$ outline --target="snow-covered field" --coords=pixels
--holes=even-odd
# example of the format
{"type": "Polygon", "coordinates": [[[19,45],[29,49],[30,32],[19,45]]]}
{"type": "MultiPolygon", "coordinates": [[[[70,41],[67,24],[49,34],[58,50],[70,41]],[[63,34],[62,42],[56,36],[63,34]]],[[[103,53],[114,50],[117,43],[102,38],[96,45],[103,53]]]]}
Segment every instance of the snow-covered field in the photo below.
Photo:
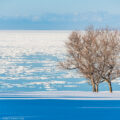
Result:
{"type": "MultiPolygon", "coordinates": [[[[19,31],[15,30],[17,31],[0,31],[0,92],[19,91],[27,92],[36,91],[91,91],[91,86],[87,84],[85,79],[80,77],[75,71],[70,71],[70,72],[58,69],[57,65],[58,65],[59,60],[61,60],[65,58],[66,49],[65,48],[65,41],[67,41],[69,36],[72,31],[19,31]]],[[[113,90],[120,90],[119,86],[120,82],[120,81],[113,81],[113,90]]],[[[106,84],[102,84],[104,85],[100,86],[100,90],[108,90],[108,86],[106,84]]]]}

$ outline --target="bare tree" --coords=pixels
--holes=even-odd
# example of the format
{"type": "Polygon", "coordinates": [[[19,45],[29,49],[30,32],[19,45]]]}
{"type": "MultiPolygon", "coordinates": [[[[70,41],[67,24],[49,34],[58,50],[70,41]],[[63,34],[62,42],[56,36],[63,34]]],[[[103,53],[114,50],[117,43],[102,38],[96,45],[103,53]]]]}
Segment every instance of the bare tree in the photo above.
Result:
{"type": "Polygon", "coordinates": [[[101,48],[99,52],[100,52],[101,56],[100,54],[101,60],[99,62],[99,67],[95,69],[97,69],[99,74],[100,74],[102,79],[108,83],[110,92],[112,92],[112,86],[111,81],[115,79],[120,77],[120,63],[119,65],[120,59],[120,38],[119,31],[115,30],[103,29],[105,30],[99,30],[100,34],[99,41],[100,39],[100,44],[101,48]]]}
{"type": "Polygon", "coordinates": [[[87,78],[88,83],[92,85],[93,89],[93,93],[94,92],[98,91],[98,86],[100,82],[102,82],[99,76],[98,71],[97,72],[95,68],[96,66],[98,61],[95,53],[100,49],[98,44],[100,43],[97,40],[97,38],[99,34],[100,33],[96,31],[91,27],[84,32],[86,33],[78,32],[74,32],[70,35],[69,40],[70,41],[66,42],[66,46],[68,55],[67,60],[65,62],[61,62],[60,64],[62,67],[63,68],[71,70],[71,69],[75,69],[80,73],[82,73],[85,78],[87,78]]]}
{"type": "Polygon", "coordinates": [[[89,27],[85,32],[74,32],[70,35],[69,40],[70,41],[66,42],[66,46],[68,55],[66,61],[62,62],[60,62],[60,65],[62,68],[70,70],[75,69],[86,78],[87,78],[88,83],[92,85],[93,91],[94,92],[98,92],[98,88],[100,83],[106,81],[108,82],[110,88],[110,92],[112,91],[111,82],[114,79],[118,77],[119,77],[119,68],[117,64],[117,60],[119,52],[119,43],[118,45],[119,36],[117,31],[111,31],[107,29],[102,29],[96,30],[95,31],[93,27],[89,27]]]}

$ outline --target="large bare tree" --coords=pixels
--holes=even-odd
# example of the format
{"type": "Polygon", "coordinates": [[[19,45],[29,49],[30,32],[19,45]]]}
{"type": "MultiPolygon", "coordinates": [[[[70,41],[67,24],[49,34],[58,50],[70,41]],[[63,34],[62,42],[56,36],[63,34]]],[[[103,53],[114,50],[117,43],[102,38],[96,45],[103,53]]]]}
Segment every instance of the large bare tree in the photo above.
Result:
{"type": "Polygon", "coordinates": [[[115,79],[120,77],[120,35],[119,31],[115,30],[105,29],[101,30],[99,30],[100,37],[99,38],[101,48],[99,52],[101,53],[97,55],[101,56],[100,57],[99,65],[98,66],[100,67],[96,68],[96,69],[100,75],[102,79],[108,83],[110,92],[112,92],[112,86],[111,81],[115,79]]]}
{"type": "Polygon", "coordinates": [[[70,70],[75,69],[86,78],[87,78],[88,83],[92,85],[93,91],[94,92],[98,92],[98,87],[101,82],[107,81],[109,85],[110,89],[110,92],[112,92],[111,80],[115,79],[115,78],[119,77],[119,68],[117,62],[119,51],[119,35],[117,31],[113,31],[106,29],[102,29],[96,30],[92,27],[90,27],[84,32],[72,32],[72,33],[69,38],[69,40],[70,41],[66,42],[67,53],[67,58],[64,62],[60,62],[60,65],[62,68],[70,70]]]}

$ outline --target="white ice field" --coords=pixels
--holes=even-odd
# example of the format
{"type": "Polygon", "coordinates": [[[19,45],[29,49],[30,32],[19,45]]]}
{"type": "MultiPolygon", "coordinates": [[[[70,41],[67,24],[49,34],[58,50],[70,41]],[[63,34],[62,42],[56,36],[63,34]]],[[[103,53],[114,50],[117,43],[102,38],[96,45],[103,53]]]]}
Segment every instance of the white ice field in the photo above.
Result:
{"type": "MultiPolygon", "coordinates": [[[[1,94],[6,92],[5,96],[8,93],[16,93],[16,92],[20,93],[21,91],[25,93],[26,92],[31,92],[29,93],[35,92],[34,94],[36,95],[36,91],[40,94],[41,91],[52,91],[48,93],[58,91],[56,92],[62,91],[66,91],[65,96],[70,96],[70,93],[74,98],[74,91],[75,91],[78,93],[76,93],[79,97],[84,95],[84,94],[88,96],[93,96],[93,93],[90,92],[90,94],[86,94],[86,92],[78,92],[79,91],[91,91],[91,86],[86,82],[87,81],[74,71],[66,71],[58,69],[57,65],[59,61],[65,58],[66,51],[65,46],[65,41],[67,41],[69,36],[72,31],[30,31],[32,30],[26,31],[16,31],[8,31],[4,30],[6,31],[0,31],[0,90],[1,94]],[[73,91],[72,93],[67,91],[73,91]]],[[[120,89],[120,80],[114,80],[113,83],[113,90],[115,91],[119,91],[120,89]]],[[[109,91],[108,87],[106,83],[100,85],[100,91],[109,91]]],[[[114,94],[117,98],[119,92],[116,92],[114,94]]],[[[62,95],[60,92],[60,97],[62,97],[62,95]]],[[[101,95],[103,94],[99,93],[101,97],[101,95]]]]}

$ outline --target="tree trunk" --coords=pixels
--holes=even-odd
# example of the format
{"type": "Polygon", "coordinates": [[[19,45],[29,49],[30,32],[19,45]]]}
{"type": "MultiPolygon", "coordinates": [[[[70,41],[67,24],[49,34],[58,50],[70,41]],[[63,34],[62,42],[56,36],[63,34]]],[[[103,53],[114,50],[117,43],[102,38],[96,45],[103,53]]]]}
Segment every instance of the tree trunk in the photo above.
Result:
{"type": "Polygon", "coordinates": [[[98,85],[96,85],[96,92],[100,91],[98,89],[98,85]]]}
{"type": "Polygon", "coordinates": [[[109,88],[110,93],[112,93],[112,87],[111,82],[108,82],[109,88]]]}
{"type": "Polygon", "coordinates": [[[95,84],[92,84],[93,90],[93,92],[96,92],[96,89],[95,84]]]}

